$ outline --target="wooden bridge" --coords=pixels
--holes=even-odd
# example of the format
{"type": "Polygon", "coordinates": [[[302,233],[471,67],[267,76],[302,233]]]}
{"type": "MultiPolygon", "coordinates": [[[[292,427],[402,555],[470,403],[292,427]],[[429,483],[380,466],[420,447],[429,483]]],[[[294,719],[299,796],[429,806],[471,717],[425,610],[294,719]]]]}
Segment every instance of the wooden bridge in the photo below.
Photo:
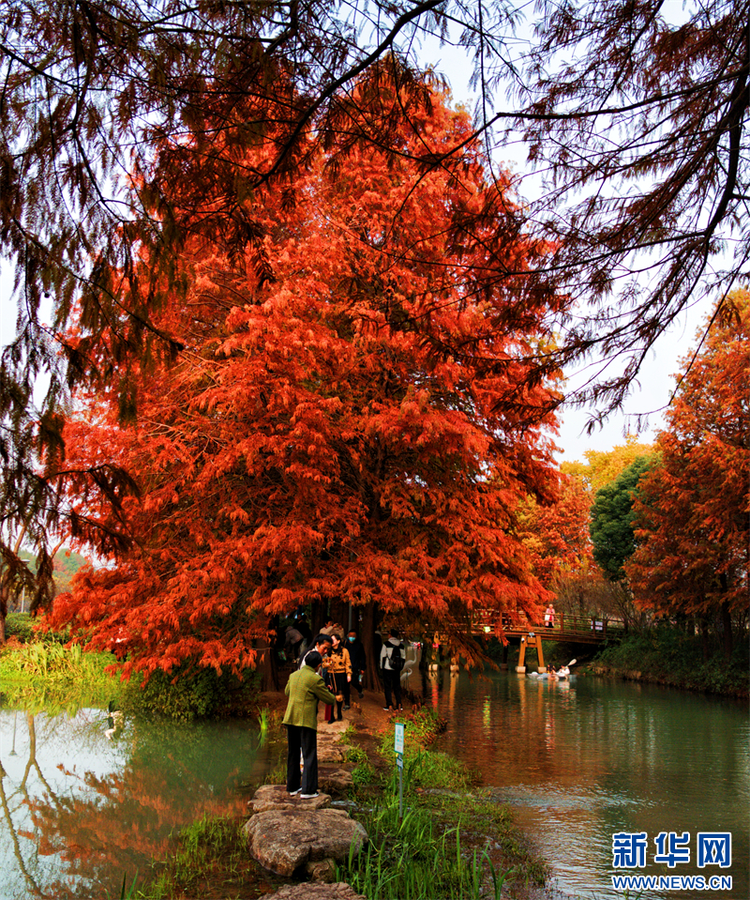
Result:
{"type": "MultiPolygon", "coordinates": [[[[554,626],[550,628],[541,623],[535,623],[514,621],[508,617],[503,617],[503,630],[506,638],[514,642],[532,632],[541,636],[542,640],[595,645],[615,636],[621,636],[624,632],[624,623],[618,619],[583,616],[556,612],[554,626]]],[[[492,634],[495,630],[496,614],[490,610],[485,611],[475,611],[471,621],[471,630],[473,634],[492,634]]]]}

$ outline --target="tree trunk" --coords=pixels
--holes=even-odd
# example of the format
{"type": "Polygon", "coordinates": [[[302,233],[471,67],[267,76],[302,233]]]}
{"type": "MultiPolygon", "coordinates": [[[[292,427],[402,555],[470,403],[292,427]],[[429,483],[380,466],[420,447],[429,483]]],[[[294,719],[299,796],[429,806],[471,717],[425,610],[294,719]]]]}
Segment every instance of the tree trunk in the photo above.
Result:
{"type": "Polygon", "coordinates": [[[321,627],[325,624],[324,619],[326,611],[322,603],[318,601],[315,601],[310,604],[310,626],[313,639],[319,634],[321,627]]]}
{"type": "Polygon", "coordinates": [[[4,646],[6,641],[6,619],[8,608],[8,602],[9,592],[7,584],[3,583],[0,587],[0,647],[4,646]]]}
{"type": "Polygon", "coordinates": [[[341,632],[340,636],[344,641],[348,630],[348,604],[338,598],[330,602],[330,611],[329,615],[334,624],[341,625],[341,632]]]}
{"type": "Polygon", "coordinates": [[[257,649],[259,657],[258,671],[260,672],[261,679],[261,683],[260,687],[261,691],[279,691],[279,675],[276,654],[272,642],[270,642],[264,646],[257,649]]]}
{"type": "Polygon", "coordinates": [[[366,656],[366,667],[364,681],[365,688],[372,691],[380,691],[379,668],[380,644],[377,639],[375,633],[379,616],[376,603],[368,603],[363,609],[360,638],[364,644],[366,656]]]}
{"type": "Polygon", "coordinates": [[[709,625],[706,618],[702,618],[700,622],[700,627],[703,655],[704,662],[708,662],[711,654],[710,645],[709,625]]]}
{"type": "Polygon", "coordinates": [[[720,612],[721,616],[723,636],[723,642],[724,656],[727,661],[731,659],[733,651],[733,640],[731,616],[728,604],[726,602],[722,603],[720,612]]]}

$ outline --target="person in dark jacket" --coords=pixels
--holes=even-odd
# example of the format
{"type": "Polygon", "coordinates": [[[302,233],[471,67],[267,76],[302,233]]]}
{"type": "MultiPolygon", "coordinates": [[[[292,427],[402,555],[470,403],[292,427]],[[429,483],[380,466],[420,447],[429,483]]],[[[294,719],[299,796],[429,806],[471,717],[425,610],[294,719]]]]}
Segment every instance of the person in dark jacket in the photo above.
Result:
{"type": "Polygon", "coordinates": [[[402,699],[401,695],[400,672],[391,668],[391,659],[395,648],[398,648],[400,656],[405,659],[405,650],[397,629],[391,629],[389,639],[383,643],[380,656],[381,676],[383,681],[385,696],[385,704],[384,709],[402,710],[402,699]]]}
{"type": "Polygon", "coordinates": [[[316,651],[310,651],[306,656],[306,661],[301,668],[290,675],[285,691],[289,699],[283,721],[287,729],[288,752],[287,761],[287,791],[293,795],[299,794],[302,799],[309,799],[318,796],[317,729],[317,712],[319,700],[331,705],[336,698],[326,687],[317,671],[322,663],[322,656],[316,651]],[[300,774],[300,751],[303,759],[303,770],[300,774]]]}
{"type": "Polygon", "coordinates": [[[312,637],[312,632],[305,616],[301,614],[295,623],[296,627],[303,636],[303,642],[302,646],[305,651],[310,648],[312,637]]]}
{"type": "Polygon", "coordinates": [[[363,688],[364,676],[366,668],[366,656],[364,646],[358,638],[356,630],[349,630],[347,637],[347,648],[350,657],[352,670],[352,678],[351,685],[358,690],[359,699],[363,699],[363,688]]]}

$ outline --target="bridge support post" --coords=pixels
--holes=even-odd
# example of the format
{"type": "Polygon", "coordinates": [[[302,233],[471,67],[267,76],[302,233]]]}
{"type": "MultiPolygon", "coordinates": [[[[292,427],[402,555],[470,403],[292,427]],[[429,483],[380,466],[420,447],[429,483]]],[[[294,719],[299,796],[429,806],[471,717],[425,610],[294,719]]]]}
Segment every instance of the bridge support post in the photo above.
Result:
{"type": "Polygon", "coordinates": [[[526,645],[526,636],[521,637],[518,664],[514,670],[519,674],[523,674],[526,672],[526,668],[524,664],[525,659],[526,645]]]}
{"type": "Polygon", "coordinates": [[[521,640],[518,664],[516,667],[516,673],[523,674],[526,670],[525,664],[524,666],[526,649],[531,647],[536,648],[538,664],[538,671],[540,674],[546,671],[544,661],[541,635],[529,631],[528,635],[522,637],[521,640]]]}

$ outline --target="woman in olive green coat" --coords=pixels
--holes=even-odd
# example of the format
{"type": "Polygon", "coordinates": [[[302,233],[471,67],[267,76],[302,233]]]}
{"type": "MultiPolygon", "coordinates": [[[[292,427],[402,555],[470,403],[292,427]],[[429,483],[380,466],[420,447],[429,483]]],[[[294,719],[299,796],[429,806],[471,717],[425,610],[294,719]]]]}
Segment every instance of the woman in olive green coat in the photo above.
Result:
{"type": "Polygon", "coordinates": [[[318,789],[317,738],[317,709],[319,700],[328,703],[334,703],[336,698],[326,687],[317,670],[323,661],[318,651],[310,651],[301,668],[290,675],[285,691],[289,699],[283,722],[287,729],[288,750],[287,765],[287,791],[291,794],[300,794],[301,798],[306,799],[317,796],[318,789]],[[300,775],[300,751],[303,758],[303,771],[300,775]]]}

